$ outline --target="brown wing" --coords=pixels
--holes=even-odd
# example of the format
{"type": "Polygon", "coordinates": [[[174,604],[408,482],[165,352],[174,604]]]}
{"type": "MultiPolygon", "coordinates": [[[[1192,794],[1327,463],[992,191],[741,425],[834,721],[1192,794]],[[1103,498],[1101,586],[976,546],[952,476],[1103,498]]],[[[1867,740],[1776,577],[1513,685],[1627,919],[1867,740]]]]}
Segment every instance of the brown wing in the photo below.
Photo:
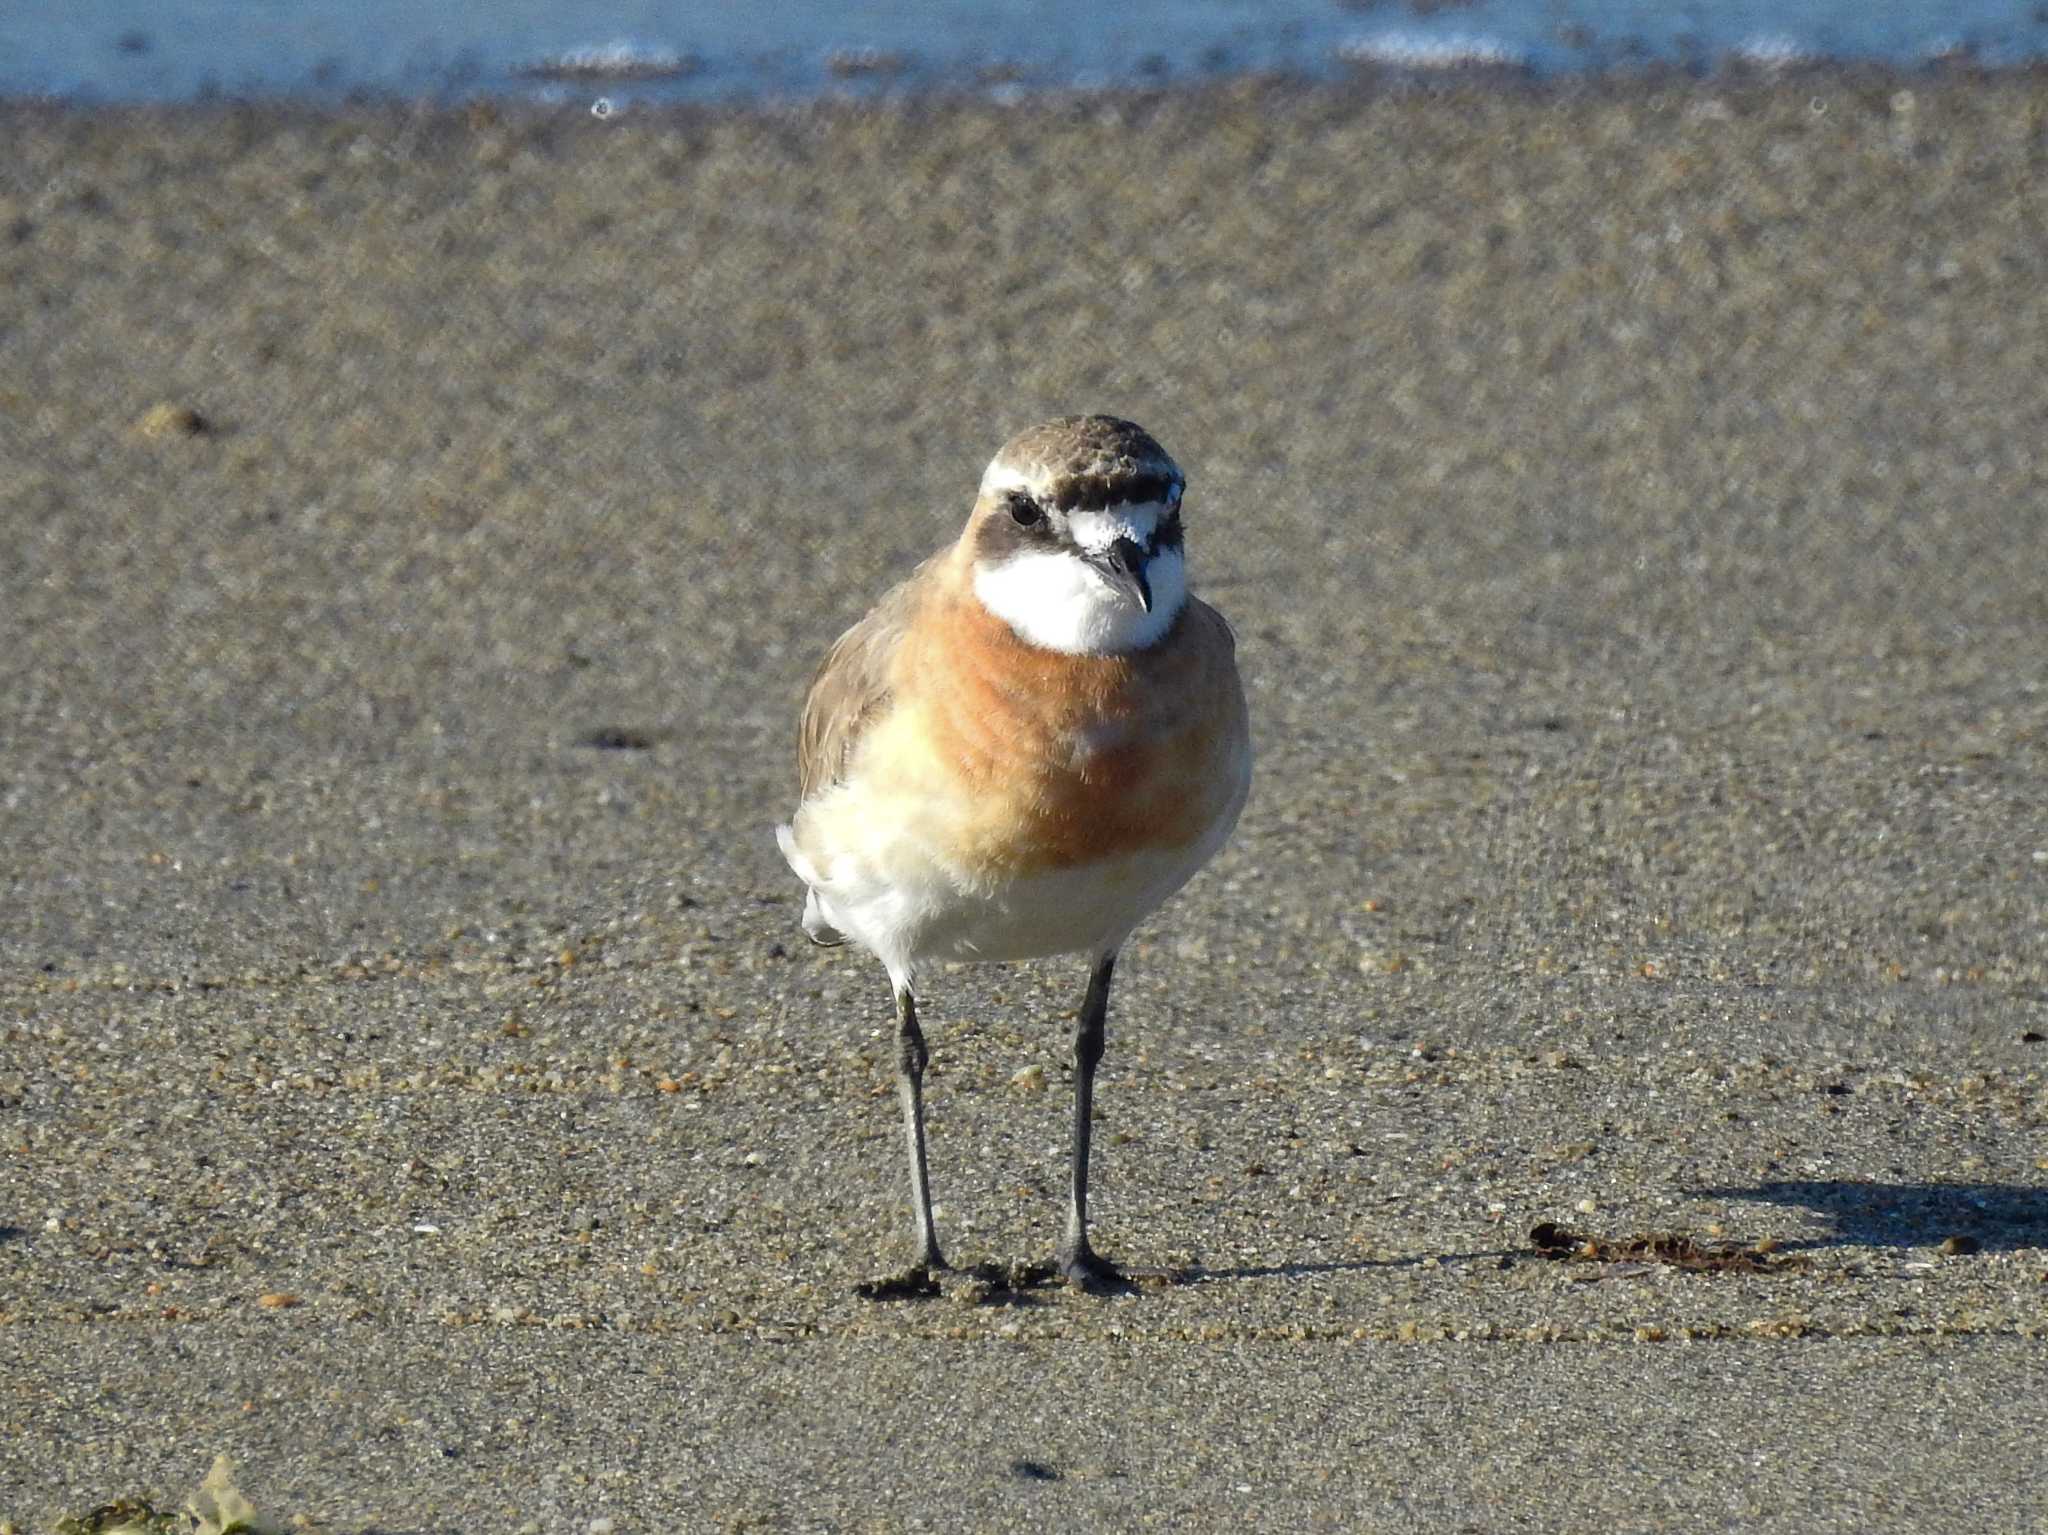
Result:
{"type": "Polygon", "coordinates": [[[798,758],[800,797],[804,801],[841,778],[856,741],[889,696],[893,659],[912,618],[926,566],[886,594],[876,606],[838,639],[819,668],[808,693],[799,725],[798,758]]]}

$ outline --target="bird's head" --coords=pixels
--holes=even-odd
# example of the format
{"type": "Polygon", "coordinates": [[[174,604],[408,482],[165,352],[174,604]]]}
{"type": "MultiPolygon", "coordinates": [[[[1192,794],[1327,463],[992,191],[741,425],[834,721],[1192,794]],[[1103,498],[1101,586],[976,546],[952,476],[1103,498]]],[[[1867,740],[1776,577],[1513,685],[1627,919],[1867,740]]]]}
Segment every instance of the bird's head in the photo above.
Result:
{"type": "Polygon", "coordinates": [[[1109,654],[1147,648],[1169,632],[1187,600],[1180,500],[1186,483],[1180,469],[1152,437],[1134,423],[1107,416],[1062,417],[1022,432],[1005,444],[985,472],[965,537],[975,593],[981,603],[1032,645],[1073,654],[1109,654]]]}

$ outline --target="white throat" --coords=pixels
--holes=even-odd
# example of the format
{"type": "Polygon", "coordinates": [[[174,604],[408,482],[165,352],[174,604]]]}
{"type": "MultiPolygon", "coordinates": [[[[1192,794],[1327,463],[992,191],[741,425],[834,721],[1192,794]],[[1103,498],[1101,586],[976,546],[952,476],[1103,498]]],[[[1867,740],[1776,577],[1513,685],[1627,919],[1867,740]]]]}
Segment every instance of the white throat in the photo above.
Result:
{"type": "MultiPolygon", "coordinates": [[[[1072,549],[1023,551],[995,563],[976,563],[973,574],[975,594],[985,607],[1029,644],[1068,654],[1110,654],[1147,648],[1165,636],[1179,615],[1187,599],[1184,557],[1180,548],[1166,548],[1154,555],[1145,570],[1153,601],[1149,611],[1072,549]]],[[[1166,506],[1149,504],[1070,513],[1067,522],[1077,545],[1091,551],[1105,550],[1119,536],[1148,544],[1166,506]]]]}

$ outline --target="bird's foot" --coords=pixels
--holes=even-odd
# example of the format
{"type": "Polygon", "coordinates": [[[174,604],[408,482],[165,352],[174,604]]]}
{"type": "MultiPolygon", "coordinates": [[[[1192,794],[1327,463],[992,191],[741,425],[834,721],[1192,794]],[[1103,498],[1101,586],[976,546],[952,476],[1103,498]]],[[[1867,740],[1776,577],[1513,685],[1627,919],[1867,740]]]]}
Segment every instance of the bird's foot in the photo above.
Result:
{"type": "Polygon", "coordinates": [[[1135,1289],[1134,1276],[1119,1268],[1084,1245],[1076,1252],[1061,1252],[1056,1259],[1057,1267],[1069,1285],[1090,1293],[1105,1294],[1128,1293],[1135,1289]]]}

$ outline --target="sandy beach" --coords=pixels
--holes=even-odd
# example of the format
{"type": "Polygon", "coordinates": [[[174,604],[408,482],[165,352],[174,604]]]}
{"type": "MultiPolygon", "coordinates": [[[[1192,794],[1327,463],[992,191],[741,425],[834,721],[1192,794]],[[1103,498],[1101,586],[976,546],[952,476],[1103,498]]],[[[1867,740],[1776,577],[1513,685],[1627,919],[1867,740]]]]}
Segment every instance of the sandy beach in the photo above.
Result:
{"type": "MultiPolygon", "coordinates": [[[[0,1516],[27,1532],[125,1495],[174,1506],[223,1451],[266,1516],[328,1531],[1077,1528],[2024,1530],[2048,1494],[2033,1416],[2048,1346],[2048,103],[2042,74],[1391,89],[1238,85],[1142,98],[744,113],[0,108],[0,1251],[0,1516]],[[888,583],[956,532],[987,456],[1020,425],[1076,409],[1143,421],[1186,468],[1193,584],[1235,623],[1258,743],[1258,782],[1235,842],[1127,951],[1098,1098],[1098,1242],[1179,1281],[1106,1300],[1027,1282],[955,1300],[866,1303],[853,1287],[909,1255],[882,975],[860,955],[809,949],[771,828],[791,808],[793,715],[815,659],[888,583]],[[1542,1222],[1618,1245],[1594,1261],[1549,1259],[1529,1239],[1542,1222]],[[1734,1263],[1674,1264],[1624,1244],[1661,1232],[1734,1263]]],[[[939,974],[925,998],[934,1186],[955,1261],[1026,1266],[1058,1235],[1075,962],[939,974]]]]}

